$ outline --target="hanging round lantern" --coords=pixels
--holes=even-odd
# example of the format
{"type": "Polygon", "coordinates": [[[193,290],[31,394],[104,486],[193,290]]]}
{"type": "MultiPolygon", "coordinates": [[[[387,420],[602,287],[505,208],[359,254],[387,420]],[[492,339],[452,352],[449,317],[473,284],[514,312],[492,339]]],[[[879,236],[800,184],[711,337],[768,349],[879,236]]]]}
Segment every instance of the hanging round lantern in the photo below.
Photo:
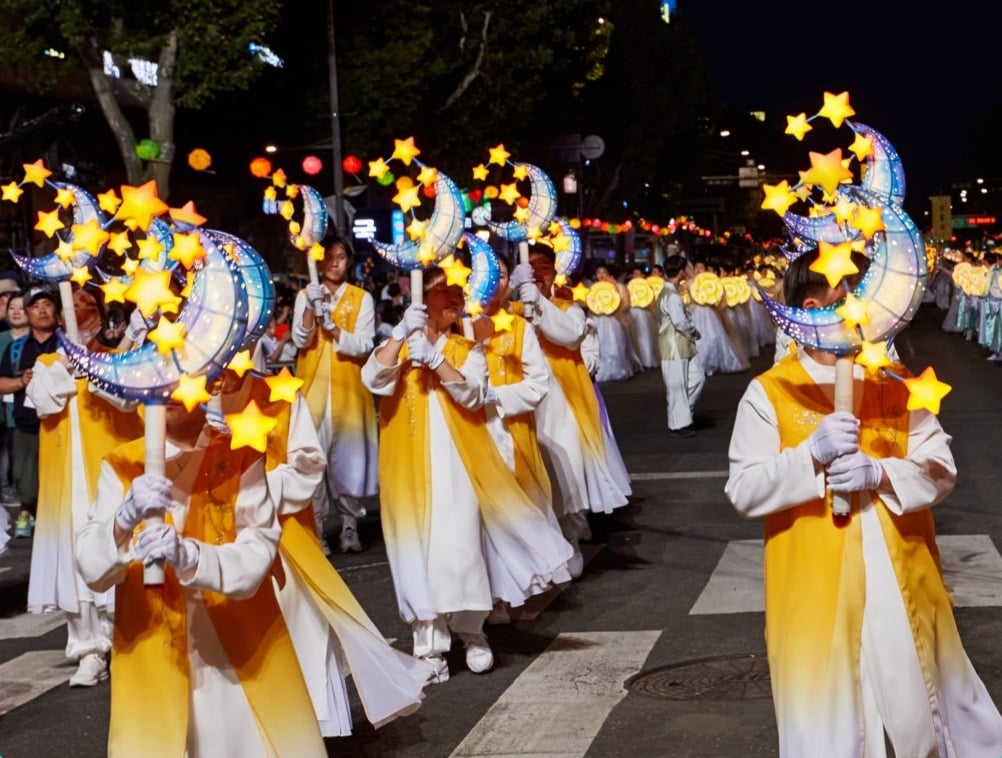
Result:
{"type": "Polygon", "coordinates": [[[529,203],[529,198],[524,196],[520,196],[516,201],[517,206],[524,209],[528,207],[529,203]]]}
{"type": "Polygon", "coordinates": [[[394,183],[396,178],[391,171],[385,171],[377,180],[380,185],[384,186],[388,186],[394,183]]]}
{"type": "Polygon", "coordinates": [[[347,155],[342,162],[342,167],[345,172],[351,175],[355,175],[361,170],[363,165],[361,160],[356,155],[347,155]]]}
{"type": "Polygon", "coordinates": [[[321,160],[316,155],[308,155],[303,160],[301,165],[304,172],[309,175],[317,175],[322,169],[323,165],[321,160]]]}
{"type": "Polygon", "coordinates": [[[467,192],[470,198],[474,203],[478,203],[482,200],[483,196],[483,191],[479,188],[467,192]]]}
{"type": "Polygon", "coordinates": [[[422,185],[422,195],[425,197],[430,199],[435,198],[436,194],[436,185],[433,183],[422,185]]]}
{"type": "Polygon", "coordinates": [[[201,148],[197,148],[188,153],[188,163],[190,167],[197,171],[203,171],[211,166],[211,157],[208,152],[201,148]]]}
{"type": "Polygon", "coordinates": [[[398,191],[403,191],[410,188],[414,186],[414,181],[408,175],[404,175],[396,179],[395,186],[398,191]]]}
{"type": "Polygon", "coordinates": [[[138,142],[134,149],[135,153],[141,160],[148,161],[157,159],[160,155],[160,147],[158,143],[152,139],[146,138],[138,142]]]}
{"type": "Polygon", "coordinates": [[[272,168],[272,164],[267,158],[261,157],[255,157],[250,164],[250,171],[252,175],[258,178],[266,178],[271,174],[272,168]]]}

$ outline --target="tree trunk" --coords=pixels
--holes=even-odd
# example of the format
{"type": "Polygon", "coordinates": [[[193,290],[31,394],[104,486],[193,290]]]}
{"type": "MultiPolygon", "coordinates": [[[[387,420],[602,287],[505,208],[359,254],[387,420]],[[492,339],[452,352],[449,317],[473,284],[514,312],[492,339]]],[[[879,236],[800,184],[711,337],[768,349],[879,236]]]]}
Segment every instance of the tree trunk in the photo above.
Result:
{"type": "MultiPolygon", "coordinates": [[[[492,16],[492,11],[485,11],[483,26],[481,32],[481,40],[477,56],[470,69],[447,99],[445,103],[438,112],[443,113],[453,106],[472,84],[481,74],[481,68],[487,43],[488,30],[492,16]]],[[[460,44],[461,51],[465,43],[465,35],[460,44]]]]}
{"type": "Polygon", "coordinates": [[[169,186],[170,174],[176,151],[174,140],[174,128],[175,106],[173,100],[173,78],[177,59],[178,31],[173,29],[159,55],[157,81],[152,100],[147,109],[150,137],[160,145],[160,155],[158,159],[148,163],[145,177],[156,182],[159,198],[166,199],[169,195],[169,186]]]}

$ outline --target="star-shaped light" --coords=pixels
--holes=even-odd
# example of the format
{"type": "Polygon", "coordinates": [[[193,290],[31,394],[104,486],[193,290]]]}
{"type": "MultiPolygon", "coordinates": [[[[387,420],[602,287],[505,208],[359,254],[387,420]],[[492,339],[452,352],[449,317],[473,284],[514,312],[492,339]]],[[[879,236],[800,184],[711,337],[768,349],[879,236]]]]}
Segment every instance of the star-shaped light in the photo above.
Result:
{"type": "Polygon", "coordinates": [[[587,302],[587,296],[589,289],[583,282],[579,282],[576,286],[571,289],[574,301],[587,302]]]}
{"type": "Polygon", "coordinates": [[[251,355],[250,350],[244,350],[235,354],[228,364],[226,368],[232,371],[242,378],[248,371],[254,369],[254,364],[251,355]]]}
{"type": "Polygon", "coordinates": [[[107,244],[107,248],[113,251],[120,256],[124,254],[124,252],[132,247],[132,242],[127,231],[111,233],[110,238],[107,244]]]}
{"type": "Polygon", "coordinates": [[[138,249],[138,260],[155,260],[162,254],[165,249],[165,245],[156,237],[152,235],[148,235],[143,239],[138,241],[137,245],[138,249]]]}
{"type": "Polygon", "coordinates": [[[121,187],[122,201],[116,216],[121,219],[133,219],[140,229],[148,229],[153,217],[166,213],[169,209],[166,203],[158,197],[156,182],[151,180],[138,187],[125,185],[121,187]]]}
{"type": "Polygon", "coordinates": [[[514,204],[515,202],[521,195],[517,188],[517,186],[514,182],[510,184],[501,184],[498,197],[510,205],[514,204]]]}
{"type": "Polygon", "coordinates": [[[72,272],[70,277],[71,281],[81,286],[82,286],[92,279],[91,274],[87,266],[81,266],[77,267],[73,267],[72,272]]]}
{"type": "Polygon", "coordinates": [[[514,319],[515,316],[502,309],[492,316],[491,317],[494,327],[495,332],[502,332],[511,330],[514,319]]]}
{"type": "Polygon", "coordinates": [[[496,147],[489,148],[490,157],[488,163],[490,164],[505,165],[506,161],[510,157],[510,153],[507,151],[502,143],[497,145],[496,147]]]}
{"type": "Polygon", "coordinates": [[[34,183],[40,188],[44,186],[46,179],[53,173],[46,168],[42,159],[38,159],[33,164],[22,164],[25,174],[24,179],[22,183],[34,183]]]}
{"type": "Polygon", "coordinates": [[[33,229],[44,232],[48,238],[52,238],[56,231],[65,227],[64,223],[59,218],[59,209],[48,212],[38,211],[38,220],[33,229]]]}
{"type": "Polygon", "coordinates": [[[114,215],[121,204],[121,200],[117,195],[113,188],[103,193],[98,194],[97,199],[98,199],[99,207],[107,213],[114,215]]]}
{"type": "Polygon", "coordinates": [[[417,177],[418,184],[427,185],[431,185],[437,181],[438,173],[436,169],[428,166],[423,166],[420,171],[417,177]]]}
{"type": "Polygon", "coordinates": [[[479,181],[483,181],[487,179],[488,174],[488,170],[486,166],[482,163],[477,166],[473,168],[473,179],[479,181]]]}
{"type": "Polygon", "coordinates": [[[513,177],[517,180],[525,180],[528,176],[528,165],[519,163],[515,165],[513,169],[513,177]]]}
{"type": "Polygon", "coordinates": [[[172,322],[161,316],[156,327],[148,333],[148,339],[156,344],[160,354],[166,357],[170,355],[173,350],[183,348],[185,344],[186,329],[180,321],[172,322]]]}
{"type": "Polygon", "coordinates": [[[299,196],[300,192],[298,185],[294,184],[291,184],[286,187],[286,198],[293,199],[299,196]]]}
{"type": "Polygon", "coordinates": [[[266,377],[264,381],[268,386],[270,390],[269,400],[272,402],[283,401],[290,403],[295,402],[299,389],[305,384],[304,380],[293,376],[288,367],[284,367],[278,374],[266,377]]]}
{"type": "Polygon", "coordinates": [[[834,310],[842,318],[849,329],[854,329],[859,326],[869,323],[870,319],[869,306],[867,302],[856,297],[852,293],[848,293],[843,304],[834,310]]]}
{"type": "Polygon", "coordinates": [[[24,191],[19,186],[16,182],[12,181],[9,183],[2,186],[2,200],[17,203],[24,191]]]}
{"type": "Polygon", "coordinates": [[[420,189],[418,185],[414,185],[399,190],[392,199],[401,209],[405,213],[416,207],[420,207],[421,201],[419,195],[420,189]]]}
{"type": "Polygon", "coordinates": [[[286,187],[287,181],[287,176],[282,169],[277,169],[272,175],[271,179],[274,186],[280,188],[286,187]]]}
{"type": "Polygon", "coordinates": [[[810,270],[824,275],[830,287],[834,288],[845,276],[857,273],[859,269],[852,260],[851,255],[852,250],[851,245],[848,241],[837,244],[820,241],[818,247],[820,257],[809,266],[810,270]]]}
{"type": "Polygon", "coordinates": [[[775,185],[763,184],[763,189],[765,197],[760,207],[764,210],[773,210],[780,216],[784,215],[790,206],[797,202],[797,196],[791,192],[788,181],[784,180],[775,185]]]}
{"type": "Polygon", "coordinates": [[[277,196],[277,189],[273,186],[268,186],[264,191],[264,198],[272,201],[276,200],[277,196]]]}
{"type": "Polygon", "coordinates": [[[847,198],[843,196],[838,199],[832,210],[838,223],[843,224],[848,223],[855,214],[858,206],[847,198]]]}
{"type": "Polygon", "coordinates": [[[867,240],[872,239],[875,233],[881,231],[886,231],[886,226],[882,216],[882,208],[879,206],[871,208],[865,207],[859,207],[856,213],[850,222],[850,226],[861,231],[867,240]]]}
{"type": "Polygon", "coordinates": [[[833,125],[837,128],[841,126],[844,120],[852,116],[856,113],[849,103],[849,94],[847,91],[836,95],[829,92],[824,92],[824,105],[818,113],[818,115],[829,119],[833,125]]]}
{"type": "Polygon", "coordinates": [[[368,162],[369,168],[368,176],[378,180],[390,170],[383,158],[380,158],[375,161],[368,162]]]}
{"type": "Polygon", "coordinates": [[[872,371],[876,371],[892,364],[887,354],[886,342],[862,342],[860,353],[856,357],[855,362],[872,371]]]}
{"type": "Polygon", "coordinates": [[[291,219],[295,212],[294,204],[290,201],[286,199],[281,205],[279,209],[279,215],[283,217],[287,221],[291,219]]]}
{"type": "MultiPolygon", "coordinates": [[[[465,308],[466,313],[471,317],[475,317],[484,311],[483,306],[477,301],[468,299],[465,308]]],[[[466,292],[466,297],[470,298],[470,293],[466,292]]]]}
{"type": "Polygon", "coordinates": [[[414,144],[414,137],[409,137],[403,140],[397,139],[394,140],[394,150],[391,156],[391,159],[395,158],[401,160],[404,165],[410,165],[411,161],[421,152],[414,144]]]}
{"type": "Polygon", "coordinates": [[[848,149],[855,154],[858,160],[862,161],[867,157],[873,154],[873,138],[865,136],[859,133],[856,133],[854,141],[852,145],[848,149]]]}
{"type": "Polygon", "coordinates": [[[415,217],[406,228],[407,233],[412,241],[423,239],[425,236],[428,221],[421,221],[415,217]]]}
{"type": "Polygon", "coordinates": [[[951,386],[938,380],[932,367],[925,368],[917,378],[907,378],[903,380],[909,391],[909,397],[907,403],[907,410],[927,409],[934,414],[938,414],[940,410],[940,401],[952,390],[951,386]]]}
{"type": "Polygon", "coordinates": [[[143,316],[149,318],[159,307],[173,303],[175,296],[170,289],[171,272],[167,270],[151,272],[139,268],[135,273],[134,277],[125,295],[128,300],[136,304],[143,316]]]}
{"type": "Polygon", "coordinates": [[[558,253],[569,251],[571,246],[572,241],[569,236],[561,232],[550,237],[548,241],[555,254],[558,253]]]}
{"type": "Polygon", "coordinates": [[[105,304],[113,302],[125,303],[125,294],[129,287],[129,284],[123,281],[122,277],[113,277],[100,287],[104,295],[104,300],[105,304]]]}
{"type": "Polygon", "coordinates": [[[447,286],[458,285],[464,288],[472,271],[469,267],[465,266],[461,260],[456,259],[447,267],[443,262],[442,267],[446,274],[447,286]]]}
{"type": "Polygon", "coordinates": [[[262,414],[256,402],[252,398],[242,412],[235,414],[227,414],[224,418],[231,431],[230,449],[234,450],[244,447],[250,447],[264,454],[267,448],[267,438],[269,434],[277,425],[277,419],[262,414]]]}
{"type": "Polygon", "coordinates": [[[567,283],[568,279],[566,275],[561,273],[559,273],[554,276],[553,284],[557,287],[564,287],[567,283]]]}
{"type": "Polygon", "coordinates": [[[842,152],[839,147],[829,153],[825,154],[810,151],[809,156],[811,163],[811,167],[804,176],[804,183],[815,186],[820,186],[829,195],[833,195],[841,182],[852,179],[852,173],[842,163],[842,152]]]}
{"type": "Polygon", "coordinates": [[[787,116],[787,126],[784,133],[793,135],[798,141],[802,141],[805,134],[814,128],[809,124],[805,113],[801,113],[796,116],[787,116]]]}
{"type": "Polygon", "coordinates": [[[189,413],[195,410],[200,404],[208,402],[212,397],[206,388],[207,377],[204,375],[193,377],[183,373],[180,377],[178,386],[171,394],[172,399],[182,402],[189,413]]]}
{"type": "Polygon", "coordinates": [[[518,222],[523,224],[527,222],[529,217],[529,213],[528,208],[517,207],[513,212],[513,216],[514,220],[518,222]]]}
{"type": "Polygon", "coordinates": [[[100,253],[100,248],[110,239],[110,234],[101,227],[96,218],[92,218],[83,224],[73,224],[71,228],[72,238],[72,245],[74,250],[85,250],[93,257],[97,257],[100,253]]]}
{"type": "Polygon", "coordinates": [[[62,209],[67,209],[75,203],[75,196],[72,190],[62,187],[57,189],[55,199],[55,203],[59,205],[62,209]]]}
{"type": "Polygon", "coordinates": [[[201,226],[208,220],[198,213],[195,208],[194,202],[190,200],[180,208],[169,208],[170,217],[177,223],[181,223],[196,227],[201,226]]]}
{"type": "Polygon", "coordinates": [[[67,240],[60,239],[54,251],[58,258],[68,264],[74,256],[74,252],[72,244],[67,240]]]}
{"type": "Polygon", "coordinates": [[[436,260],[436,252],[434,246],[426,242],[419,245],[419,251],[417,257],[419,262],[423,265],[428,265],[436,260]]]}
{"type": "Polygon", "coordinates": [[[195,276],[194,272],[188,271],[186,274],[186,283],[179,294],[180,298],[189,298],[195,281],[195,276]]]}
{"type": "Polygon", "coordinates": [[[196,261],[205,259],[207,253],[202,245],[199,233],[173,233],[173,246],[168,255],[168,259],[178,261],[187,269],[191,269],[196,261]]]}
{"type": "Polygon", "coordinates": [[[125,275],[130,276],[134,275],[138,269],[140,264],[139,260],[131,258],[126,258],[122,264],[122,268],[125,275]]]}
{"type": "Polygon", "coordinates": [[[312,259],[319,262],[323,260],[325,254],[325,250],[322,244],[318,242],[314,242],[309,248],[308,253],[312,259]]]}

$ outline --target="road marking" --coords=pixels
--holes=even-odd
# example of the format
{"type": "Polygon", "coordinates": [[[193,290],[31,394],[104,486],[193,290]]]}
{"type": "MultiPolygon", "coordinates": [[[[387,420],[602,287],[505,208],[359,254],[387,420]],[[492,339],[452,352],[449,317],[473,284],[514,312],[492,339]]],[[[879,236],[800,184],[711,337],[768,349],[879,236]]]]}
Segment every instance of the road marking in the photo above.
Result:
{"type": "Polygon", "coordinates": [[[0,574],[4,573],[4,572],[12,570],[13,567],[7,566],[4,566],[0,567],[0,574]]]}
{"type": "Polygon", "coordinates": [[[720,478],[727,478],[730,473],[726,470],[712,470],[710,471],[693,471],[671,472],[647,472],[631,473],[630,477],[632,481],[649,481],[683,479],[720,478]]]}
{"type": "Polygon", "coordinates": [[[7,618],[0,618],[0,639],[27,638],[41,636],[65,624],[65,615],[61,611],[42,614],[23,613],[7,618]]]}
{"type": "Polygon", "coordinates": [[[41,695],[50,689],[68,681],[77,666],[65,658],[63,651],[43,650],[26,652],[0,666],[0,679],[3,683],[0,693],[0,716],[41,695]]]}
{"type": "MultiPolygon", "coordinates": [[[[950,590],[956,607],[1002,607],[1002,557],[988,534],[973,535],[938,535],[937,542],[943,566],[945,583],[950,590]]],[[[689,613],[695,615],[764,612],[762,554],[762,540],[742,540],[729,542],[714,571],[689,613]]]]}
{"type": "Polygon", "coordinates": [[[539,756],[550,758],[580,758],[585,755],[612,709],[626,696],[625,681],[641,670],[661,631],[568,633],[558,635],[545,651],[533,661],[491,707],[450,756],[454,758],[480,756],[495,758],[539,756]]]}

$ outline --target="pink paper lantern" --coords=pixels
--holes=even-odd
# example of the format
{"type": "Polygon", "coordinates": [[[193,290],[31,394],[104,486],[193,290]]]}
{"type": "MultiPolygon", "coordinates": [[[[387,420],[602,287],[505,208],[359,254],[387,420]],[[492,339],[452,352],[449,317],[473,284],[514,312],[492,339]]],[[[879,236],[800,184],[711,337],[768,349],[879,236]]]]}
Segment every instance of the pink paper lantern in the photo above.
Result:
{"type": "Polygon", "coordinates": [[[316,175],[322,170],[323,166],[322,161],[317,156],[309,155],[303,159],[301,166],[304,172],[309,175],[316,175]]]}

